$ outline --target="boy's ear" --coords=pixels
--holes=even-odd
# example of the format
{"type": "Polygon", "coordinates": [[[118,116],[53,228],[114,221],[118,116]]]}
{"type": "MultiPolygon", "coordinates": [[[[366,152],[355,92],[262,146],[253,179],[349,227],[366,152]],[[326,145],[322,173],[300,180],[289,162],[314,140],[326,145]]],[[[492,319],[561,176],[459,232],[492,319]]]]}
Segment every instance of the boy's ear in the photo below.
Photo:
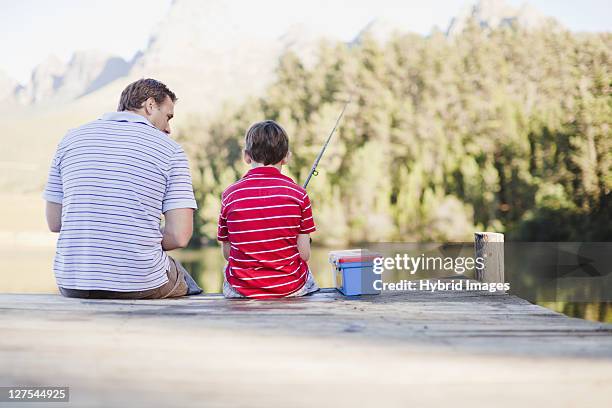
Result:
{"type": "Polygon", "coordinates": [[[245,151],[243,149],[243,158],[246,164],[250,164],[252,163],[252,159],[249,154],[245,151]]]}
{"type": "Polygon", "coordinates": [[[291,157],[291,151],[288,151],[286,156],[282,159],[281,164],[284,165],[288,163],[291,157]]]}

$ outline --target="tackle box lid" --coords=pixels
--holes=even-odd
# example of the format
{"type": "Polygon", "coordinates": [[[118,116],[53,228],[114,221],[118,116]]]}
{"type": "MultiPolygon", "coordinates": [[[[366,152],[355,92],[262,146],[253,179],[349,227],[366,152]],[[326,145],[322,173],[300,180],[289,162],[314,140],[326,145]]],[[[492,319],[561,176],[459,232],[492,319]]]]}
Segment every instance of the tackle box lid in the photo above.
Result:
{"type": "Polygon", "coordinates": [[[380,257],[381,255],[367,250],[361,249],[352,249],[350,250],[343,250],[333,251],[329,252],[329,260],[331,263],[338,264],[353,263],[351,264],[363,263],[367,263],[371,264],[375,258],[380,257]]]}

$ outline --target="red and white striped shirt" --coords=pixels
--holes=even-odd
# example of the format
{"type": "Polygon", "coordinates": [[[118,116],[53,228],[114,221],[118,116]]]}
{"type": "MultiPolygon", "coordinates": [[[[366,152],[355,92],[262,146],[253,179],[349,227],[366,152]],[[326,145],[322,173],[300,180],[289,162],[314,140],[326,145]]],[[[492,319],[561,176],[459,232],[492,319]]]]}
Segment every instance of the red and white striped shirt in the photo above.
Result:
{"type": "Polygon", "coordinates": [[[290,178],[281,174],[277,167],[262,167],[250,169],[244,177],[227,188],[222,195],[222,204],[218,227],[218,241],[230,241],[231,245],[228,265],[225,271],[227,282],[243,296],[257,298],[272,298],[288,296],[302,288],[308,276],[308,264],[301,259],[297,247],[297,235],[311,233],[316,231],[309,198],[305,190],[290,178]]]}

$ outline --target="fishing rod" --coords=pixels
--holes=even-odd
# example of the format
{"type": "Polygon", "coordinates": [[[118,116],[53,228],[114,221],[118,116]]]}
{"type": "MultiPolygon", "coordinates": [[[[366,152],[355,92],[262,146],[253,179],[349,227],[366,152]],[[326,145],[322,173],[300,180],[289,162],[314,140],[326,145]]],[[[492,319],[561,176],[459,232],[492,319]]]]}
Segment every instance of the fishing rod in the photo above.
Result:
{"type": "Polygon", "coordinates": [[[345,104],[340,114],[337,119],[335,124],[326,141],[321,150],[316,158],[305,182],[304,183],[303,188],[306,188],[309,182],[313,175],[315,176],[318,175],[317,167],[333,135],[336,130],[341,119],[345,111],[351,100],[349,98],[345,104]]]}

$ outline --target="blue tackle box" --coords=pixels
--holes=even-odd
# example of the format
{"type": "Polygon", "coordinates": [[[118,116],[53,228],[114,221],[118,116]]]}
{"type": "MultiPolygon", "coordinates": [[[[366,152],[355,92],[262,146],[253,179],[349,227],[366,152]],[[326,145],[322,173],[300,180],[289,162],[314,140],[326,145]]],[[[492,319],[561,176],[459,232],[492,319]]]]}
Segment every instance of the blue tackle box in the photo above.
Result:
{"type": "Polygon", "coordinates": [[[346,296],[352,296],[370,294],[379,294],[381,290],[376,290],[374,286],[374,282],[382,279],[381,275],[377,274],[373,272],[373,260],[380,255],[369,253],[360,249],[333,251],[329,253],[329,261],[332,266],[333,280],[336,289],[346,296]]]}

